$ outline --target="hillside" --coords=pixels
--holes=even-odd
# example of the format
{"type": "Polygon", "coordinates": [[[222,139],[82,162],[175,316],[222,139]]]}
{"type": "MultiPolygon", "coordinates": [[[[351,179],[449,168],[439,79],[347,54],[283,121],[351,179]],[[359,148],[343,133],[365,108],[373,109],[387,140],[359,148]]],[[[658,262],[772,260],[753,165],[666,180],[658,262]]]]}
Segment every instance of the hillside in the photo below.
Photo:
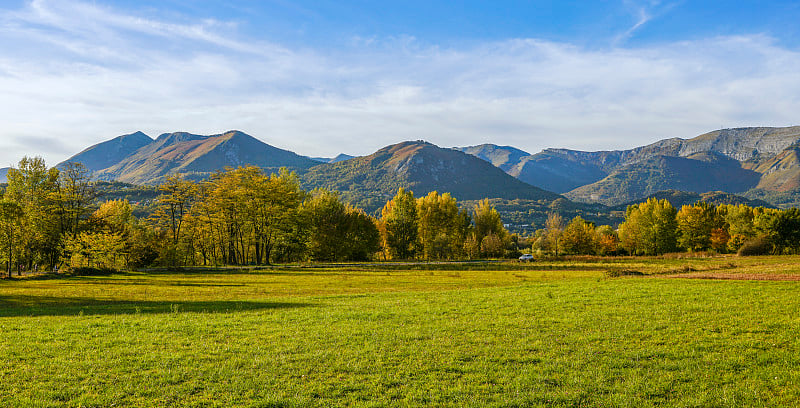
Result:
{"type": "Polygon", "coordinates": [[[453,149],[445,149],[423,141],[413,141],[387,146],[370,155],[330,164],[323,164],[312,168],[300,177],[306,189],[320,187],[340,191],[344,199],[371,212],[378,209],[402,187],[414,191],[416,197],[420,197],[434,190],[450,193],[459,200],[472,200],[486,197],[551,201],[561,197],[556,194],[531,186],[512,177],[485,161],[453,149]]]}
{"type": "Polygon", "coordinates": [[[102,180],[113,180],[138,184],[150,184],[159,182],[170,174],[178,172],[185,173],[194,178],[202,178],[226,167],[235,167],[247,165],[253,165],[268,169],[276,169],[282,167],[293,169],[303,169],[315,166],[317,162],[289,151],[276,148],[260,141],[249,135],[238,131],[230,131],[223,134],[208,136],[198,135],[182,132],[163,134],[149,144],[145,145],[115,164],[94,172],[95,177],[102,180]]]}
{"type": "Polygon", "coordinates": [[[96,144],[82,151],[63,162],[58,164],[56,167],[61,168],[68,162],[74,162],[83,164],[87,169],[93,172],[99,171],[115,165],[133,155],[141,148],[153,143],[153,140],[145,134],[137,131],[135,133],[119,136],[110,140],[96,144]]]}
{"type": "Polygon", "coordinates": [[[684,205],[692,205],[700,201],[704,201],[710,204],[719,205],[727,204],[738,205],[743,204],[754,208],[758,207],[775,208],[775,206],[762,200],[756,200],[733,194],[719,191],[709,192],[700,194],[674,190],[663,190],[655,193],[647,197],[611,207],[611,211],[625,211],[629,205],[638,204],[651,198],[655,198],[659,200],[665,199],[671,203],[675,208],[679,209],[684,205]]]}
{"type": "Polygon", "coordinates": [[[509,173],[519,164],[521,159],[530,155],[529,153],[510,146],[500,146],[492,144],[481,144],[481,145],[465,147],[454,147],[453,149],[475,156],[491,163],[495,166],[509,173]]]}
{"type": "Polygon", "coordinates": [[[759,174],[750,170],[743,169],[738,162],[727,157],[701,153],[690,157],[654,156],[619,168],[600,181],[577,188],[564,195],[570,199],[582,202],[599,202],[612,206],[640,199],[661,190],[667,189],[701,193],[708,191],[722,191],[736,193],[747,191],[758,183],[759,174]]]}
{"type": "MultiPolygon", "coordinates": [[[[800,126],[780,128],[758,127],[716,130],[690,139],[672,138],[628,150],[586,152],[566,149],[546,149],[539,153],[516,158],[516,164],[510,166],[501,160],[502,168],[510,174],[532,185],[564,195],[574,200],[615,205],[644,198],[658,191],[672,189],[701,193],[720,190],[732,193],[743,193],[752,198],[764,198],[775,204],[800,203],[800,149],[800,126]]],[[[460,149],[494,163],[498,162],[496,151],[520,150],[491,145],[480,145],[460,149]]]]}

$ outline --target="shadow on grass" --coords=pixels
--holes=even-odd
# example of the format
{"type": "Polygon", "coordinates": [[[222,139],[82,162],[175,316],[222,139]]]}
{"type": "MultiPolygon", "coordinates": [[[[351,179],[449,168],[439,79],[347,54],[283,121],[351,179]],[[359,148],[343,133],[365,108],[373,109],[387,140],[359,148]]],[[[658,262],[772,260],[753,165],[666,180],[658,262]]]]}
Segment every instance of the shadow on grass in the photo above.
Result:
{"type": "Polygon", "coordinates": [[[233,301],[145,301],[105,300],[89,298],[64,298],[40,296],[13,295],[11,296],[0,296],[0,317],[39,316],[110,315],[141,314],[198,313],[232,313],[244,311],[249,311],[279,309],[288,309],[317,306],[311,303],[295,302],[233,301]]]}

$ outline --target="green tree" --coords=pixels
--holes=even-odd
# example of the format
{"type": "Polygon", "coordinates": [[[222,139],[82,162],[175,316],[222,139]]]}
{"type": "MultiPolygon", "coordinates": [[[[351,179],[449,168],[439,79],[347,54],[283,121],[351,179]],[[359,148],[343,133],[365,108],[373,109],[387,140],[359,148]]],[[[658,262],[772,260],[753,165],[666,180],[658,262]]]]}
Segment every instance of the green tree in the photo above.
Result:
{"type": "Polygon", "coordinates": [[[88,169],[80,163],[68,162],[57,174],[58,176],[51,197],[55,211],[58,217],[61,234],[67,234],[74,237],[79,233],[88,219],[91,212],[90,205],[96,197],[96,191],[88,169]]]}
{"type": "Polygon", "coordinates": [[[755,237],[756,235],[754,224],[754,209],[744,204],[738,205],[729,205],[723,206],[725,215],[725,221],[728,225],[728,234],[729,238],[727,242],[727,249],[735,253],[746,241],[755,237]]]}
{"type": "Polygon", "coordinates": [[[158,188],[161,194],[158,198],[157,206],[152,218],[158,228],[163,232],[160,236],[165,237],[166,241],[162,247],[160,257],[162,263],[174,266],[180,263],[187,255],[185,251],[181,251],[181,243],[183,236],[183,229],[184,223],[197,194],[197,185],[193,182],[184,179],[182,175],[176,174],[167,178],[158,188]]]}
{"type": "Polygon", "coordinates": [[[586,221],[578,215],[564,228],[561,238],[561,244],[565,253],[580,254],[590,254],[595,252],[596,245],[595,240],[595,232],[594,225],[586,221]]]}
{"type": "Polygon", "coordinates": [[[16,249],[15,244],[19,237],[20,224],[23,217],[22,207],[15,202],[4,199],[0,201],[0,230],[2,233],[3,255],[5,253],[6,269],[9,279],[12,275],[12,270],[15,262],[14,253],[16,249]]]}
{"type": "Polygon", "coordinates": [[[676,210],[666,199],[662,200],[652,198],[641,204],[629,206],[626,213],[626,221],[620,225],[619,232],[620,241],[627,251],[634,254],[654,255],[674,251],[677,243],[677,231],[676,210]]]}
{"type": "Polygon", "coordinates": [[[48,169],[43,159],[36,157],[32,158],[23,157],[16,168],[8,169],[8,187],[6,191],[5,198],[18,204],[24,214],[19,226],[20,239],[17,240],[19,260],[31,268],[35,264],[44,264],[55,265],[58,261],[62,231],[59,221],[59,208],[53,206],[53,193],[57,184],[59,172],[55,169],[48,169]]]}
{"type": "Polygon", "coordinates": [[[478,202],[473,209],[473,222],[474,226],[472,232],[475,236],[475,240],[480,243],[481,251],[485,256],[494,257],[498,257],[503,255],[506,247],[510,245],[510,235],[503,225],[502,220],[498,212],[490,203],[487,198],[478,202]]]}
{"type": "Polygon", "coordinates": [[[397,194],[390,200],[386,204],[381,211],[385,245],[393,259],[413,259],[416,253],[418,236],[419,230],[417,216],[417,204],[412,192],[399,188],[397,194]]]}
{"type": "Polygon", "coordinates": [[[800,248],[800,209],[794,208],[772,212],[770,217],[765,217],[765,224],[763,227],[773,246],[773,253],[780,254],[787,250],[797,253],[800,248]]]}
{"type": "Polygon", "coordinates": [[[428,195],[417,200],[418,225],[420,245],[424,259],[448,259],[463,255],[464,243],[470,227],[469,215],[459,211],[456,201],[449,193],[440,194],[434,190],[428,195]]]}
{"type": "Polygon", "coordinates": [[[311,259],[319,261],[332,261],[363,260],[367,259],[380,248],[380,234],[374,220],[359,210],[346,205],[340,201],[337,194],[326,190],[316,189],[306,198],[301,207],[301,216],[306,222],[308,226],[308,249],[311,259]]]}
{"type": "Polygon", "coordinates": [[[559,247],[561,238],[564,228],[564,222],[562,217],[556,213],[549,213],[545,225],[545,231],[544,240],[553,251],[555,256],[559,256],[559,247]]]}
{"type": "Polygon", "coordinates": [[[690,251],[700,251],[705,250],[711,247],[711,239],[712,231],[715,226],[715,207],[704,202],[699,202],[692,206],[684,205],[676,215],[676,220],[678,228],[678,245],[690,251]]]}

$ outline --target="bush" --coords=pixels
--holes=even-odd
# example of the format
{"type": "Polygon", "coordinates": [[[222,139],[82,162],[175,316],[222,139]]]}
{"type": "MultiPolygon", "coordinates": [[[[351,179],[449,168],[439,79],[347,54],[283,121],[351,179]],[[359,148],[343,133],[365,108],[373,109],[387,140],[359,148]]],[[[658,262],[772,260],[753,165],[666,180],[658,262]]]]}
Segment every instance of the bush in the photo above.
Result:
{"type": "Polygon", "coordinates": [[[76,267],[78,268],[73,268],[66,273],[74,276],[106,276],[119,272],[112,268],[103,267],[99,268],[87,267],[76,267]]]}
{"type": "Polygon", "coordinates": [[[765,255],[769,255],[772,251],[773,246],[768,236],[760,236],[745,242],[739,249],[737,253],[738,256],[748,256],[765,255]]]}
{"type": "Polygon", "coordinates": [[[609,278],[619,277],[626,276],[643,276],[647,274],[634,270],[623,269],[621,270],[614,269],[612,270],[607,270],[604,275],[609,278]]]}

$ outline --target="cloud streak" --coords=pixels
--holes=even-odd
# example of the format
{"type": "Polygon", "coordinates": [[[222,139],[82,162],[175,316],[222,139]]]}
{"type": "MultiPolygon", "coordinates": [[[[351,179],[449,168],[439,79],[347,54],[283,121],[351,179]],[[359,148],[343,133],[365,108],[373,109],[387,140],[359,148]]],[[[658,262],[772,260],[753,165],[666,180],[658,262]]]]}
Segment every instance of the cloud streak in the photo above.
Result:
{"type": "Polygon", "coordinates": [[[240,128],[270,144],[312,156],[331,156],[338,153],[367,154],[385,145],[409,139],[424,139],[446,146],[491,142],[514,145],[532,152],[548,147],[591,149],[627,148],[667,137],[689,137],[721,126],[796,125],[800,102],[800,81],[794,68],[800,64],[800,53],[779,46],[766,36],[723,37],[637,48],[589,49],[568,44],[534,39],[512,39],[447,49],[408,38],[378,40],[339,50],[293,49],[259,39],[243,38],[234,25],[219,21],[190,23],[144,18],[84,3],[36,1],[23,9],[0,14],[0,91],[5,96],[0,102],[0,166],[15,162],[23,155],[42,155],[52,165],[89,145],[139,129],[151,135],[181,130],[207,134],[240,128]]]}

